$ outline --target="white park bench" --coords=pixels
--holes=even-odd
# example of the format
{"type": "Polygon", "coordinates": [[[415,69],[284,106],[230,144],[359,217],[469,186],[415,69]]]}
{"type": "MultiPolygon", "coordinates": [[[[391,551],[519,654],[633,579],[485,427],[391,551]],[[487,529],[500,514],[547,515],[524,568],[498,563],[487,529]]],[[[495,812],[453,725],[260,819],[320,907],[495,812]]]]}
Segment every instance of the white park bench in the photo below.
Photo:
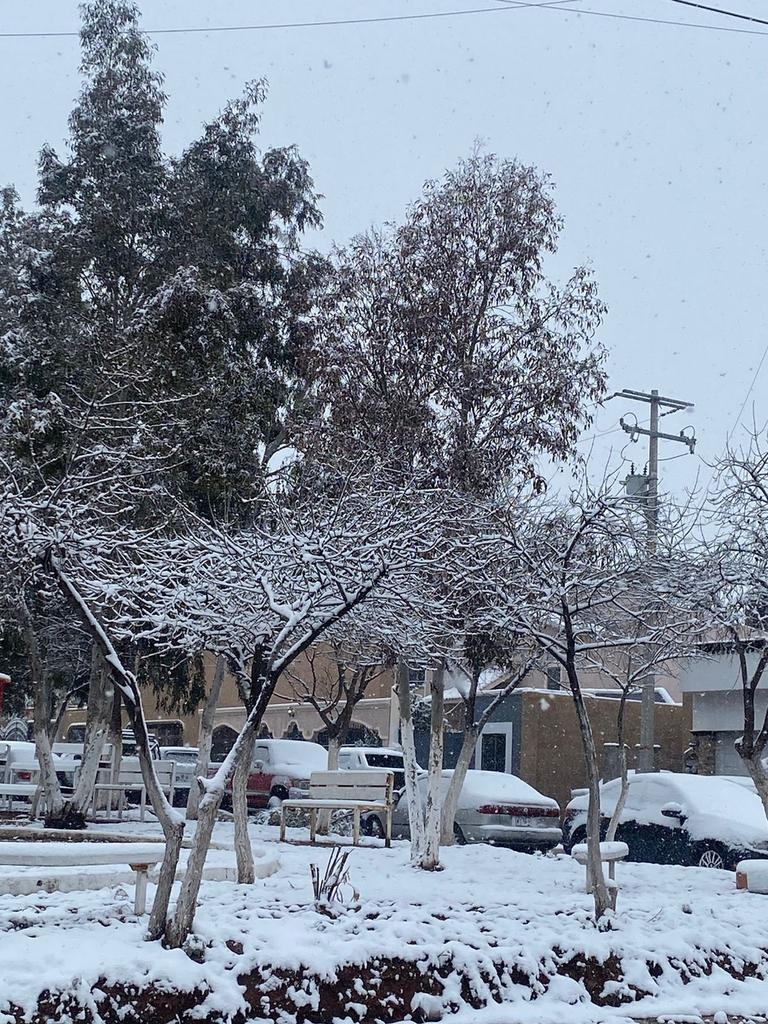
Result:
{"type": "Polygon", "coordinates": [[[313,772],[310,777],[309,794],[308,798],[291,798],[281,801],[280,841],[285,841],[285,811],[292,808],[308,810],[310,815],[310,841],[315,842],[318,810],[351,810],[353,814],[353,843],[358,846],[360,831],[360,814],[364,811],[383,811],[386,821],[385,844],[388,848],[391,844],[394,774],[390,772],[341,770],[313,772]]]}
{"type": "MultiPolygon", "coordinates": [[[[600,844],[600,857],[603,864],[608,864],[609,872],[609,885],[615,887],[615,866],[618,861],[626,859],[629,851],[626,843],[620,842],[610,842],[604,841],[600,844]]],[[[587,865],[588,859],[588,847],[586,843],[574,845],[571,852],[572,857],[580,864],[587,865]]],[[[590,892],[589,873],[587,868],[586,892],[590,892]]]]}
{"type": "MultiPolygon", "coordinates": [[[[113,794],[117,795],[116,815],[119,821],[123,817],[127,792],[138,792],[140,803],[140,820],[145,821],[146,791],[138,757],[128,757],[121,760],[119,772],[116,781],[109,781],[112,770],[108,768],[100,769],[93,793],[92,804],[92,814],[96,810],[99,794],[105,794],[106,798],[105,816],[111,819],[113,794]]],[[[172,804],[175,778],[175,761],[153,761],[159,785],[172,804]]]]}
{"type": "Polygon", "coordinates": [[[0,865],[7,866],[40,867],[74,867],[96,865],[128,865],[136,874],[136,885],[134,910],[137,915],[144,915],[146,905],[147,871],[153,866],[163,860],[166,845],[162,842],[152,843],[113,842],[101,843],[92,842],[0,841],[0,865]]]}

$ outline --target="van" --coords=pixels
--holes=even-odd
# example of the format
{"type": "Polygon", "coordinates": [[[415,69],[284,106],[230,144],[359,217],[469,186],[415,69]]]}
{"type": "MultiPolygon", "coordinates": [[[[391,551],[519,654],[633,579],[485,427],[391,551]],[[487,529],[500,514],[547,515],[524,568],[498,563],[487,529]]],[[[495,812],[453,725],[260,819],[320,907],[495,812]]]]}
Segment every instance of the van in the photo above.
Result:
{"type": "Polygon", "coordinates": [[[405,788],[405,765],[402,751],[393,748],[358,746],[342,746],[339,752],[339,769],[360,771],[367,770],[388,770],[394,772],[394,787],[396,791],[405,788]]]}

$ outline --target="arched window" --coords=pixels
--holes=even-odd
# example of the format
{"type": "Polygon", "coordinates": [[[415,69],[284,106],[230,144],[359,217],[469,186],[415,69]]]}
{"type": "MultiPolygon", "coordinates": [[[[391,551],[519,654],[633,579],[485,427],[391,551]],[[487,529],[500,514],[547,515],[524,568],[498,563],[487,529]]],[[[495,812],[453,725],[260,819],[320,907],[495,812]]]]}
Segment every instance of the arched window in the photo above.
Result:
{"type": "MultiPolygon", "coordinates": [[[[344,746],[365,746],[378,747],[382,746],[382,741],[378,732],[374,729],[361,723],[352,722],[348,730],[344,742],[344,746]]],[[[314,741],[326,748],[330,745],[327,729],[323,728],[315,734],[314,741]]]]}
{"type": "Polygon", "coordinates": [[[283,735],[283,739],[302,741],[305,739],[296,722],[293,721],[283,735]]]}
{"type": "Polygon", "coordinates": [[[218,762],[224,760],[234,744],[237,738],[238,734],[234,729],[226,725],[220,725],[213,730],[212,738],[211,761],[218,762]]]}

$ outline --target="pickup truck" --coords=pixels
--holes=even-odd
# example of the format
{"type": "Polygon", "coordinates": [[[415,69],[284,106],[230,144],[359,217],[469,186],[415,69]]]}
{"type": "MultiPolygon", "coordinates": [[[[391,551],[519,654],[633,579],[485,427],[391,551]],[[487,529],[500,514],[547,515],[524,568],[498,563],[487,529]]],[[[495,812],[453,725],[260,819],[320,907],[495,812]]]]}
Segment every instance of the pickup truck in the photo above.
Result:
{"type": "MultiPolygon", "coordinates": [[[[250,808],[263,808],[276,805],[291,794],[291,790],[298,791],[296,795],[307,794],[311,772],[327,770],[327,752],[321,745],[308,741],[259,739],[256,743],[247,784],[247,801],[250,808]]],[[[226,786],[231,800],[231,778],[226,786]]]]}

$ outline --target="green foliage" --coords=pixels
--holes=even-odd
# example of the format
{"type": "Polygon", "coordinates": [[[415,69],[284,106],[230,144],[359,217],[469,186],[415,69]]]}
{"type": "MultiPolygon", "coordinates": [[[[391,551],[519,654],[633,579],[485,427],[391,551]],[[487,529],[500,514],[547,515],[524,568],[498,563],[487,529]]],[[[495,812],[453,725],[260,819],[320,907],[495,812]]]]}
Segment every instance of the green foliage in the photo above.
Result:
{"type": "MultiPolygon", "coordinates": [[[[206,126],[201,137],[176,158],[163,155],[159,133],[165,101],[162,76],[152,66],[152,47],[138,29],[136,5],[125,0],[95,0],[83,6],[82,53],[83,92],[70,118],[66,156],[46,147],[40,156],[39,211],[23,213],[11,191],[4,194],[0,215],[0,400],[7,411],[2,434],[24,468],[52,483],[71,474],[74,458],[88,464],[87,478],[96,492],[108,471],[128,465],[136,480],[193,502],[201,514],[228,518],[243,512],[262,490],[270,459],[286,442],[285,419],[297,393],[296,354],[306,338],[314,293],[328,272],[323,259],[299,251],[300,232],[321,222],[307,165],[291,147],[259,152],[254,142],[266,85],[255,82],[206,126]]],[[[147,515],[144,498],[137,499],[138,512],[147,515]]]]}
{"type": "MultiPolygon", "coordinates": [[[[267,86],[257,81],[224,108],[180,155],[165,155],[160,141],[165,99],[163,76],[153,65],[153,46],[139,29],[137,5],[127,0],[90,0],[82,6],[82,91],[69,119],[68,140],[62,154],[46,145],[39,158],[38,207],[25,212],[12,188],[0,193],[0,509],[7,542],[0,554],[8,599],[2,615],[9,645],[19,620],[21,595],[33,587],[41,567],[26,555],[35,545],[14,543],[14,532],[25,519],[14,512],[14,503],[33,505],[43,533],[61,548],[95,543],[93,525],[104,522],[172,532],[177,508],[190,507],[203,518],[234,520],[256,515],[272,459],[287,442],[286,421],[301,389],[296,360],[308,334],[314,295],[328,272],[324,260],[300,249],[301,232],[321,222],[308,166],[291,147],[259,151],[255,139],[267,86]]],[[[196,702],[202,691],[198,672],[153,658],[146,668],[171,703],[196,702]]],[[[73,624],[62,622],[63,638],[73,624]]],[[[109,593],[102,612],[109,617],[109,593]]]]}

